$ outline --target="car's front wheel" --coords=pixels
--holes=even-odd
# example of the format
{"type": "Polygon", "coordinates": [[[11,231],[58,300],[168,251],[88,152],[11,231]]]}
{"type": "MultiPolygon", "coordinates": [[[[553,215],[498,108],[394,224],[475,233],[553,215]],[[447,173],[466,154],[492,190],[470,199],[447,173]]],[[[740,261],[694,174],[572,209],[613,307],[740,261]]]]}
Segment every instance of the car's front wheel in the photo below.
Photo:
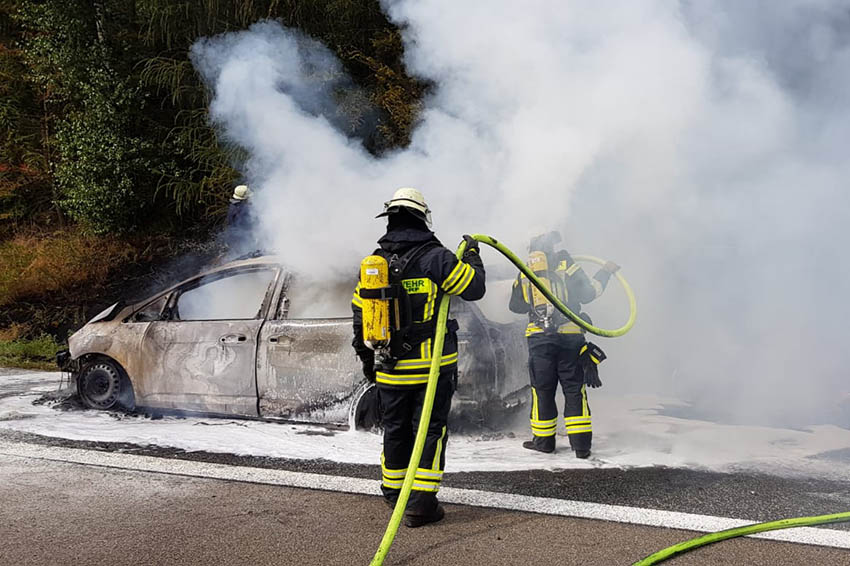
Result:
{"type": "Polygon", "coordinates": [[[116,363],[110,360],[102,359],[97,359],[85,365],[82,369],[78,378],[78,390],[81,400],[88,408],[104,410],[119,408],[132,408],[132,387],[122,368],[116,363]]]}

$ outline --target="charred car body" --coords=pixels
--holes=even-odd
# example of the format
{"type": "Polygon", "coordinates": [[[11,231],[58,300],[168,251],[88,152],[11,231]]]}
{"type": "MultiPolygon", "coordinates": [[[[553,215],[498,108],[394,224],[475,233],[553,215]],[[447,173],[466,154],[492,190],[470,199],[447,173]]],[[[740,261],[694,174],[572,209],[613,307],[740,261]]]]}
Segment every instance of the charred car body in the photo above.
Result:
{"type": "MultiPolygon", "coordinates": [[[[72,373],[83,404],[96,409],[130,408],[365,426],[373,425],[374,413],[363,409],[375,391],[363,378],[359,362],[351,347],[352,317],[324,316],[323,312],[348,312],[351,288],[316,285],[292,275],[276,257],[267,256],[229,263],[205,272],[132,305],[117,304],[105,310],[69,338],[69,352],[59,355],[60,367],[72,373]]],[[[525,401],[527,352],[521,325],[492,323],[472,304],[454,300],[451,315],[459,321],[459,376],[453,411],[458,422],[490,426],[525,401]]]]}

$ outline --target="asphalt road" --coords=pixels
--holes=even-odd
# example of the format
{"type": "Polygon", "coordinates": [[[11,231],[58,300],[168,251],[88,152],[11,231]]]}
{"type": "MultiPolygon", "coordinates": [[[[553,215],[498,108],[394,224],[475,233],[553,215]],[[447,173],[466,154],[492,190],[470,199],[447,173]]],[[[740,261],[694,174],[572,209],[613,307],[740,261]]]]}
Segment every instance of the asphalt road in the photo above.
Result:
{"type": "MultiPolygon", "coordinates": [[[[390,513],[378,497],[336,493],[98,467],[0,455],[0,564],[163,564],[349,565],[370,563],[390,513]]],[[[463,506],[448,506],[445,522],[415,530],[402,528],[386,564],[495,566],[519,564],[598,565],[628,564],[656,550],[695,535],[685,531],[463,506]]],[[[850,564],[850,551],[824,547],[740,538],[706,548],[667,562],[671,564],[750,564],[755,565],[850,564]]]]}
{"type": "MultiPolygon", "coordinates": [[[[828,514],[850,510],[850,482],[808,478],[793,478],[751,473],[725,473],[679,468],[648,467],[631,469],[571,469],[558,471],[528,470],[509,472],[450,473],[444,477],[443,486],[503,493],[693,513],[758,521],[767,521],[800,516],[828,514]]],[[[380,477],[380,467],[328,461],[261,457],[197,451],[189,452],[173,448],[122,443],[77,441],[0,429],[0,439],[49,446],[92,449],[100,451],[130,453],[162,458],[295,471],[356,478],[375,479],[380,477]]],[[[830,529],[850,529],[850,522],[839,525],[830,525],[830,529]]]]}

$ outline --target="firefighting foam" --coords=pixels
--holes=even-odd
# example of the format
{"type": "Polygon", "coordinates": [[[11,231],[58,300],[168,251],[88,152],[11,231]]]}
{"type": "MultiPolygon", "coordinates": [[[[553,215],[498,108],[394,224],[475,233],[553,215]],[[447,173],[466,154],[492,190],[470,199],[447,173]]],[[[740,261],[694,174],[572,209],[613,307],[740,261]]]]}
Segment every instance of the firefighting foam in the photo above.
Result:
{"type": "MultiPolygon", "coordinates": [[[[678,397],[695,403],[692,412],[715,422],[800,425],[845,421],[850,389],[843,378],[850,356],[841,343],[850,311],[850,273],[842,263],[843,226],[850,220],[850,198],[845,187],[850,167],[843,153],[850,140],[850,42],[850,14],[836,1],[740,4],[731,0],[702,3],[621,2],[603,11],[593,2],[541,3],[518,13],[515,2],[453,2],[401,0],[383,3],[388,15],[402,27],[408,72],[434,83],[409,147],[375,158],[340,128],[338,86],[350,84],[341,65],[327,48],[268,21],[244,31],[204,40],[193,47],[193,60],[214,94],[210,115],[230,141],[249,150],[244,172],[255,193],[259,237],[299,269],[327,279],[353,278],[363,253],[382,232],[382,221],[372,220],[396,187],[411,185],[423,190],[433,211],[435,232],[450,246],[465,232],[491,233],[519,252],[532,234],[559,227],[569,250],[617,260],[634,285],[642,307],[641,320],[627,339],[606,343],[603,397],[640,392],[678,397]]],[[[596,324],[615,327],[625,311],[622,297],[612,292],[590,310],[596,324]]],[[[486,253],[485,264],[503,261],[486,253]]]]}

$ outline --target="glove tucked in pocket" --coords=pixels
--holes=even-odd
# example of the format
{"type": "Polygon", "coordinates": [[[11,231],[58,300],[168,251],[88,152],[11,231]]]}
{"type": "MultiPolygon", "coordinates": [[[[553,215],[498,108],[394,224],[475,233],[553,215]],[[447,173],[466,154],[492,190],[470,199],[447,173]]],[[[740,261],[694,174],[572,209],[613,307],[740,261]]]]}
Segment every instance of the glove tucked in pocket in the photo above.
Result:
{"type": "Polygon", "coordinates": [[[607,356],[600,348],[591,342],[587,342],[580,350],[579,361],[583,369],[585,383],[588,387],[595,388],[601,387],[602,383],[598,374],[598,364],[605,360],[607,356]]]}

